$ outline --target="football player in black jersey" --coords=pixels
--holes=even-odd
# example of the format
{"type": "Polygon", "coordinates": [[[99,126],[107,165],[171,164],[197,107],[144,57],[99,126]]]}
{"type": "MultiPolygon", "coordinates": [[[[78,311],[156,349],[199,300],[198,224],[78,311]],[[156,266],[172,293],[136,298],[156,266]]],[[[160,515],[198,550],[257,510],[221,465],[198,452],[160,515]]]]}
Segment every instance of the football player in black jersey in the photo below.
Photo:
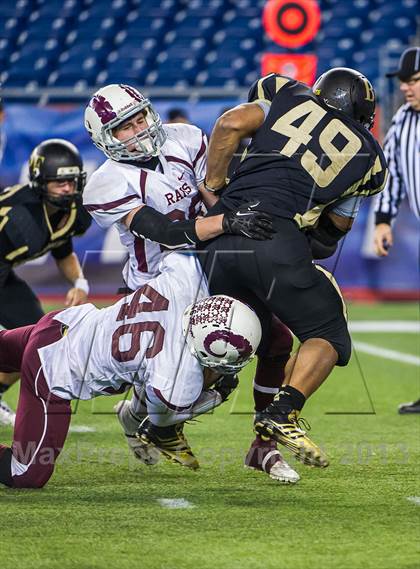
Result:
{"type": "Polygon", "coordinates": [[[312,89],[302,83],[274,73],[262,78],[251,87],[248,104],[240,105],[218,119],[210,139],[206,185],[207,192],[222,195],[209,214],[221,213],[254,200],[253,209],[272,214],[276,231],[273,240],[251,243],[240,237],[223,235],[206,245],[207,254],[202,256],[212,295],[222,293],[240,297],[255,309],[264,327],[269,327],[271,311],[285,323],[302,343],[289,363],[283,388],[266,410],[256,416],[255,429],[265,439],[271,437],[288,448],[304,463],[321,467],[328,466],[328,459],[319,447],[310,440],[300,426],[298,416],[307,398],[321,385],[335,365],[345,366],[349,361],[351,349],[344,304],[337,285],[331,274],[313,263],[313,258],[324,258],[333,254],[339,241],[350,229],[361,199],[382,191],[387,175],[386,162],[380,147],[370,132],[374,120],[375,94],[371,83],[359,72],[345,68],[334,68],[322,75],[312,89]],[[225,186],[227,167],[241,138],[248,136],[252,138],[230,182],[225,186]]]}
{"type": "MultiPolygon", "coordinates": [[[[74,306],[86,302],[88,293],[88,283],[84,277],[77,255],[73,252],[72,237],[84,234],[92,221],[82,204],[81,197],[86,179],[81,156],[74,145],[62,139],[50,139],[39,144],[32,152],[29,165],[30,183],[6,188],[0,195],[0,326],[9,329],[36,323],[44,314],[38,299],[27,283],[18,277],[13,270],[15,266],[38,257],[50,250],[61,273],[73,285],[66,295],[66,306],[74,306]]],[[[0,374],[0,424],[14,423],[14,414],[2,400],[2,395],[17,378],[0,374]]]]}

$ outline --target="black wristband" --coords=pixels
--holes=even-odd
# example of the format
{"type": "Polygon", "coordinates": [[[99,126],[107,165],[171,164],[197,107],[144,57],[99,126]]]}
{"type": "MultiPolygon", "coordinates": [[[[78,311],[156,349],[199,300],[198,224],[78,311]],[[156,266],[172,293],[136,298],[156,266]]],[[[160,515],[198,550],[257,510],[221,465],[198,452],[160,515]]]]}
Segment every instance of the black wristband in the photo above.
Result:
{"type": "Polygon", "coordinates": [[[382,224],[386,224],[391,225],[392,216],[390,214],[379,212],[378,211],[375,215],[375,225],[382,224]]]}

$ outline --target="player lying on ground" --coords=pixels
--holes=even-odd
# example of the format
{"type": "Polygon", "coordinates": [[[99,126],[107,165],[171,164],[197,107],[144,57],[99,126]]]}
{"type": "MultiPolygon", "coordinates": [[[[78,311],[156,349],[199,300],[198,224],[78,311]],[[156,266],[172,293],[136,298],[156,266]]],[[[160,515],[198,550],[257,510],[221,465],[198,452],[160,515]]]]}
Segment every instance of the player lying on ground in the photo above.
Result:
{"type": "MultiPolygon", "coordinates": [[[[85,126],[94,143],[108,158],[90,177],[84,193],[84,203],[96,222],[105,229],[115,224],[122,243],[129,251],[129,259],[123,271],[123,278],[129,289],[134,290],[156,276],[161,258],[167,247],[192,246],[203,237],[203,226],[207,221],[196,219],[210,203],[210,195],[203,187],[207,161],[207,140],[203,132],[193,125],[183,124],[163,125],[151,102],[131,85],[108,85],[96,91],[85,110],[85,126]],[[177,224],[169,224],[167,219],[177,220],[177,224]]],[[[268,329],[266,328],[259,350],[253,390],[256,412],[263,411],[279,391],[293,344],[291,332],[273,315],[268,329]]],[[[266,472],[273,478],[284,481],[284,462],[273,441],[264,441],[257,436],[253,441],[245,459],[246,465],[266,472]]],[[[244,210],[219,216],[212,235],[208,233],[206,238],[225,233],[252,237],[247,219],[251,212],[244,210]]]]}
{"type": "MultiPolygon", "coordinates": [[[[91,219],[83,207],[81,197],[86,179],[81,156],[74,145],[62,139],[49,139],[36,146],[32,152],[29,163],[29,183],[6,188],[0,195],[0,326],[9,329],[36,323],[44,314],[40,302],[28,284],[16,275],[14,267],[34,259],[50,251],[62,275],[72,284],[66,296],[66,306],[75,306],[86,302],[89,288],[77,256],[73,251],[72,237],[83,235],[90,226],[91,219]]],[[[14,424],[15,415],[2,400],[2,395],[19,377],[10,375],[6,377],[0,373],[0,424],[14,424]]]]}
{"type": "MultiPolygon", "coordinates": [[[[198,349],[200,361],[216,370],[214,379],[220,378],[221,370],[231,374],[243,367],[255,353],[261,336],[260,323],[252,310],[233,299],[225,297],[206,297],[207,287],[198,270],[196,258],[190,254],[174,253],[164,259],[160,275],[127,297],[110,307],[100,310],[90,304],[51,313],[43,317],[37,324],[8,331],[0,331],[0,370],[4,372],[21,371],[21,387],[12,447],[0,446],[0,483],[16,488],[44,486],[53,473],[55,462],[65,442],[71,417],[71,401],[75,399],[88,400],[97,396],[121,393],[134,386],[138,393],[145,393],[145,413],[149,414],[140,427],[138,448],[132,448],[143,458],[153,463],[156,458],[149,446],[160,448],[166,456],[192,468],[199,466],[180,428],[176,425],[221,403],[226,394],[221,390],[203,391],[203,370],[196,356],[198,349]],[[183,318],[188,340],[187,345],[182,329],[183,318]]],[[[133,413],[140,413],[137,405],[133,413]]]]}

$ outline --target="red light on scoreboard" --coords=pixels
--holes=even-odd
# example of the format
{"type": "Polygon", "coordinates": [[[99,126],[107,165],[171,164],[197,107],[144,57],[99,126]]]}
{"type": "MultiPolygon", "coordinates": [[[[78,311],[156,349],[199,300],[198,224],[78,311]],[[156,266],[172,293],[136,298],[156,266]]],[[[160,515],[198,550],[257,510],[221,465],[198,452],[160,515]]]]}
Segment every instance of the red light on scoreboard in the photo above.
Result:
{"type": "Polygon", "coordinates": [[[317,61],[317,57],[311,54],[307,55],[295,54],[286,54],[264,53],[261,62],[262,75],[264,76],[272,72],[281,74],[295,79],[311,86],[314,82],[316,77],[317,61]]]}
{"type": "Polygon", "coordinates": [[[320,26],[320,10],[316,0],[269,0],[265,6],[263,14],[263,24],[266,32],[271,39],[280,45],[289,48],[296,48],[304,45],[310,42],[315,36],[320,26]]]}

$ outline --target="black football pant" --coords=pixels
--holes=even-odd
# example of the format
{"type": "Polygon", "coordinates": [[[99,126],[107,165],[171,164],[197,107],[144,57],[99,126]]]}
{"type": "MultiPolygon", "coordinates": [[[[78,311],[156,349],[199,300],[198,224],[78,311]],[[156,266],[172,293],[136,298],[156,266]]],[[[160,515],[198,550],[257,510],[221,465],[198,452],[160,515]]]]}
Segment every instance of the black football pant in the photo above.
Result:
{"type": "Polygon", "coordinates": [[[313,263],[307,239],[292,219],[274,218],[274,225],[277,231],[272,240],[262,241],[251,240],[241,236],[223,235],[208,243],[203,243],[199,258],[208,279],[211,294],[225,294],[239,298],[249,304],[255,310],[261,321],[263,329],[262,346],[266,345],[270,331],[271,313],[275,314],[297,337],[301,342],[311,338],[322,338],[330,342],[338,354],[338,365],[347,365],[351,354],[351,343],[345,315],[345,306],[337,286],[329,273],[313,263]]]}
{"type": "Polygon", "coordinates": [[[27,283],[17,276],[13,271],[10,272],[3,286],[0,286],[0,327],[11,329],[36,323],[44,314],[39,300],[27,283]]]}

